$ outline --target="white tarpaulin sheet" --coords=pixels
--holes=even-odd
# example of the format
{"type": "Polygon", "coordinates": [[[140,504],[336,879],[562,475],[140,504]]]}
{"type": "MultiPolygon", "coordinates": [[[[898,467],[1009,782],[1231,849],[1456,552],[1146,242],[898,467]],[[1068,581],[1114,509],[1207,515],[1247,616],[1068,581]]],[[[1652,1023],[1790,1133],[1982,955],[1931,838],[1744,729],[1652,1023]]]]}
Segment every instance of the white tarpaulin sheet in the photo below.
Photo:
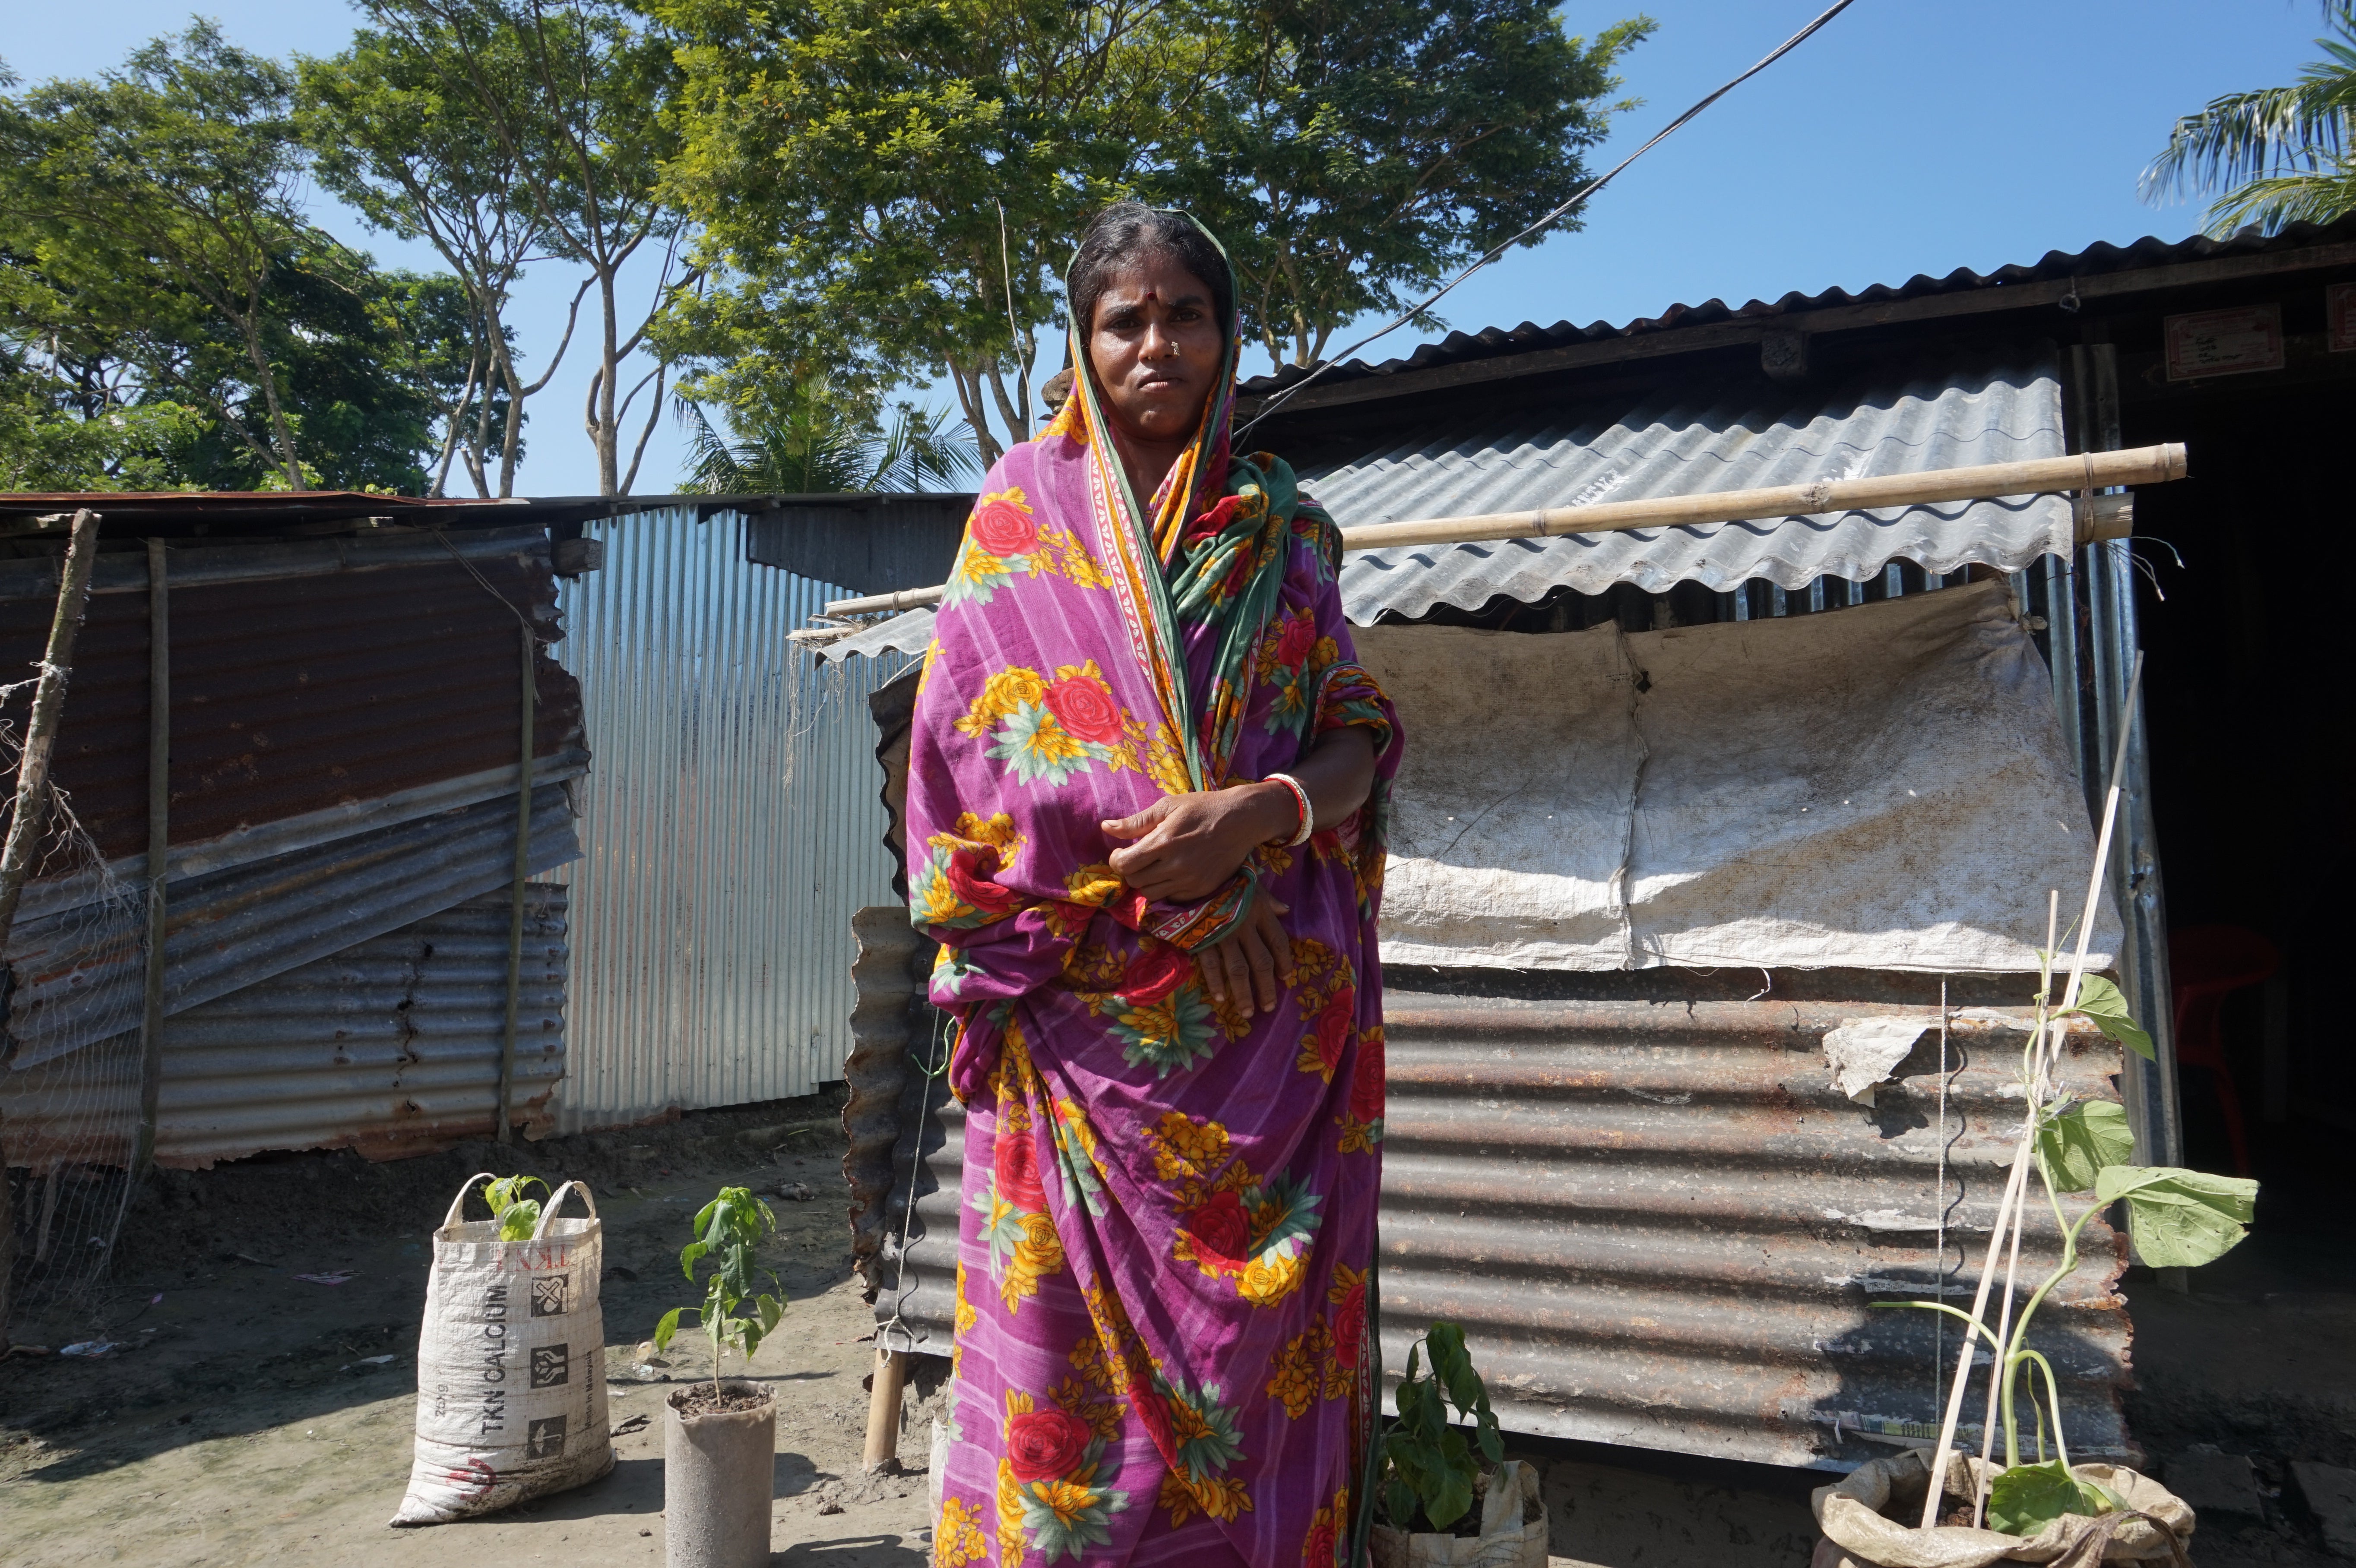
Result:
{"type": "MultiPolygon", "coordinates": [[[[2035,970],[2050,890],[2061,891],[2065,922],[2076,913],[2090,872],[2094,837],[2053,707],[2049,674],[1997,581],[1823,613],[1628,634],[1611,626],[1565,634],[1519,634],[1430,626],[1369,628],[1356,634],[1361,656],[1398,705],[1407,736],[1383,910],[1383,956],[1390,963],[1596,971],[1676,965],[1838,966],[1960,972],[2035,970]]],[[[2107,965],[2119,938],[2107,903],[2097,923],[2092,963],[2107,965]]]]}

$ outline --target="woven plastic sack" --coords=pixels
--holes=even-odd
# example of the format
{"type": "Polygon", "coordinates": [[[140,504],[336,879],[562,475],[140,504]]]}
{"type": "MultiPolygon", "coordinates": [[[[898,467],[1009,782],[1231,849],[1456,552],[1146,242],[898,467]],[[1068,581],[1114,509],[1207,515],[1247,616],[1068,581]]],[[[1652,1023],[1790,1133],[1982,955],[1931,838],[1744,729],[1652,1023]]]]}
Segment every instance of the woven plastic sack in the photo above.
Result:
{"type": "MultiPolygon", "coordinates": [[[[2096,1520],[2064,1515],[2030,1538],[1963,1526],[1920,1527],[1902,1521],[1920,1519],[1930,1464],[1922,1450],[1911,1450],[1898,1456],[1869,1463],[1837,1484],[1815,1489],[1811,1505],[1823,1536],[1811,1568],[1987,1568],[2002,1563],[2063,1563],[2066,1568],[2090,1568],[2096,1563],[2149,1562],[2189,1565],[2185,1552],[2197,1522],[2192,1509],[2154,1480],[2124,1467],[2091,1463],[2072,1466],[2076,1474],[2108,1489],[2127,1505],[2130,1513],[2096,1520]]],[[[1950,1492],[1966,1494],[1989,1467],[1972,1456],[1950,1455],[1950,1492]]]]}
{"type": "Polygon", "coordinates": [[[412,1477],[392,1525],[439,1523],[489,1512],[584,1484],[607,1474],[614,1463],[603,1378],[602,1228],[587,1187],[569,1181],[552,1194],[531,1239],[502,1243],[495,1221],[460,1221],[465,1197],[488,1172],[464,1184],[433,1239],[434,1255],[418,1354],[418,1397],[412,1477]],[[586,1220],[556,1217],[568,1194],[577,1191],[590,1213],[586,1220]]]}
{"type": "Polygon", "coordinates": [[[1519,1460],[1502,1464],[1484,1496],[1480,1534],[1471,1537],[1432,1532],[1408,1533],[1379,1523],[1370,1531],[1370,1554],[1376,1568],[1547,1568],[1548,1527],[1537,1473],[1519,1460]],[[1530,1503],[1538,1504],[1537,1517],[1525,1524],[1524,1516],[1530,1503]]]}

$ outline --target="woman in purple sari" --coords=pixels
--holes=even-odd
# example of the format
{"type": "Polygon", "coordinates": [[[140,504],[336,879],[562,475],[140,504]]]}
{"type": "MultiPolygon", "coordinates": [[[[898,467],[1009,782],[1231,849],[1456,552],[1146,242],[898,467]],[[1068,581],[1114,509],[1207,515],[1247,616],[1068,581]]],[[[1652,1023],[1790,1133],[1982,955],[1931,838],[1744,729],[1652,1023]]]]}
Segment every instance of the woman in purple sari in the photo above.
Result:
{"type": "Polygon", "coordinates": [[[1376,931],[1387,795],[1401,743],[1391,707],[1355,659],[1336,584],[1339,533],[1275,455],[1228,450],[1237,327],[1225,254],[1190,219],[1124,202],[1092,224],[1070,274],[1075,388],[1055,421],[989,474],[941,607],[916,705],[907,809],[912,918],[943,946],[929,991],[960,1023],[949,1082],[968,1110],[948,1453],[935,1562],[1332,1568],[1344,1554],[1372,1378],[1365,1307],[1382,1140],[1383,1051],[1376,931]]]}

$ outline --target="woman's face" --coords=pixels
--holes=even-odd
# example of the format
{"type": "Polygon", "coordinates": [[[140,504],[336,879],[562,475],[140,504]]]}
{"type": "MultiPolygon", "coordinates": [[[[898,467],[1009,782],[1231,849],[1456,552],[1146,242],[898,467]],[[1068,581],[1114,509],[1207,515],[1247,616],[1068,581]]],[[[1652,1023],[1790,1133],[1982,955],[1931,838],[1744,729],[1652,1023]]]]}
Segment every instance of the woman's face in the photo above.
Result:
{"type": "Polygon", "coordinates": [[[1121,432],[1138,440],[1159,443],[1187,440],[1194,435],[1221,366],[1224,342],[1210,288],[1173,257],[1152,252],[1116,272],[1097,302],[1087,347],[1105,399],[1107,414],[1121,432]]]}

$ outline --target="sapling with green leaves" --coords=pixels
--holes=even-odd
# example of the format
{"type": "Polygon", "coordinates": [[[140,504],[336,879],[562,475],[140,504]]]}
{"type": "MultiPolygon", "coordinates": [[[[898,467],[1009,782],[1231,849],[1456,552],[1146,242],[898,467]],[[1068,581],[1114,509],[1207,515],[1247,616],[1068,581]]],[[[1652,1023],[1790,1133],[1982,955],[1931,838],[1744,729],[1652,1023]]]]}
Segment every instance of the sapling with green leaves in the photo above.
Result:
{"type": "Polygon", "coordinates": [[[1964,1321],[1970,1337],[1986,1344],[1994,1362],[1984,1453],[1999,1424],[2005,1438],[2004,1467],[1987,1485],[1984,1503],[1987,1525],[2000,1532],[2028,1537],[2063,1515],[2128,1511],[2120,1498],[2072,1471],[2063,1435],[2058,1380],[2049,1359],[2028,1344],[2031,1322],[2050,1294],[2078,1267],[2080,1236],[2090,1219],[2123,1200],[2135,1249],[2145,1264],[2158,1268],[2200,1266],[2221,1256],[2242,1240],[2253,1217],[2257,1182],[2179,1168],[2134,1165],[2134,1137],[2124,1107],[2114,1102],[2074,1098],[2054,1082],[2062,1035],[2073,1020],[2083,1019],[2147,1061],[2156,1055],[2150,1036],[2136,1023],[2118,987],[2101,976],[2078,973],[2074,992],[2053,997],[2055,954],[2042,953],[2036,1013],[2020,1064],[2028,1116],[2025,1140],[2063,1244],[2060,1263],[2036,1287],[2016,1317],[2011,1317],[2012,1280],[2006,1279],[2006,1316],[1993,1330],[1981,1317],[1939,1302],[1878,1303],[1939,1312],[1964,1321]],[[2025,1373],[2036,1373],[2027,1385],[2036,1459],[2024,1459],[2018,1407],[2025,1373]],[[2072,1219],[2065,1211],[2062,1199],[2091,1194],[2092,1201],[2072,1219]]]}
{"type": "Polygon", "coordinates": [[[485,1188],[485,1196],[498,1227],[497,1239],[505,1242],[530,1240],[536,1230],[542,1212],[542,1200],[521,1196],[530,1185],[538,1185],[544,1193],[548,1189],[545,1182],[537,1177],[519,1175],[495,1179],[485,1188]]]}
{"type": "Polygon", "coordinates": [[[1400,1529],[1410,1529],[1418,1509],[1434,1531],[1446,1531],[1471,1509],[1479,1467],[1472,1456],[1473,1446],[1493,1466],[1504,1458],[1498,1425],[1483,1381],[1473,1368],[1459,1325],[1444,1321],[1432,1324],[1418,1346],[1410,1348],[1404,1378],[1396,1390],[1397,1420],[1379,1438],[1385,1474],[1380,1497],[1390,1520],[1400,1529]],[[1453,1405],[1459,1420],[1473,1424],[1473,1439],[1448,1420],[1447,1405],[1453,1405]],[[1428,1351],[1431,1376],[1420,1376],[1419,1357],[1428,1351]]]}
{"type": "Polygon", "coordinates": [[[744,1187],[726,1187],[694,1217],[696,1238],[680,1251],[682,1273],[692,1283],[698,1262],[711,1263],[702,1306],[674,1307],[659,1321],[653,1339],[659,1350],[667,1350],[679,1328],[682,1313],[694,1311],[712,1343],[713,1398],[718,1401],[723,1348],[734,1345],[749,1363],[763,1339],[775,1329],[786,1307],[785,1295],[774,1273],[757,1267],[756,1247],[777,1228],[774,1212],[744,1187]],[[765,1278],[774,1294],[758,1289],[765,1278]]]}

